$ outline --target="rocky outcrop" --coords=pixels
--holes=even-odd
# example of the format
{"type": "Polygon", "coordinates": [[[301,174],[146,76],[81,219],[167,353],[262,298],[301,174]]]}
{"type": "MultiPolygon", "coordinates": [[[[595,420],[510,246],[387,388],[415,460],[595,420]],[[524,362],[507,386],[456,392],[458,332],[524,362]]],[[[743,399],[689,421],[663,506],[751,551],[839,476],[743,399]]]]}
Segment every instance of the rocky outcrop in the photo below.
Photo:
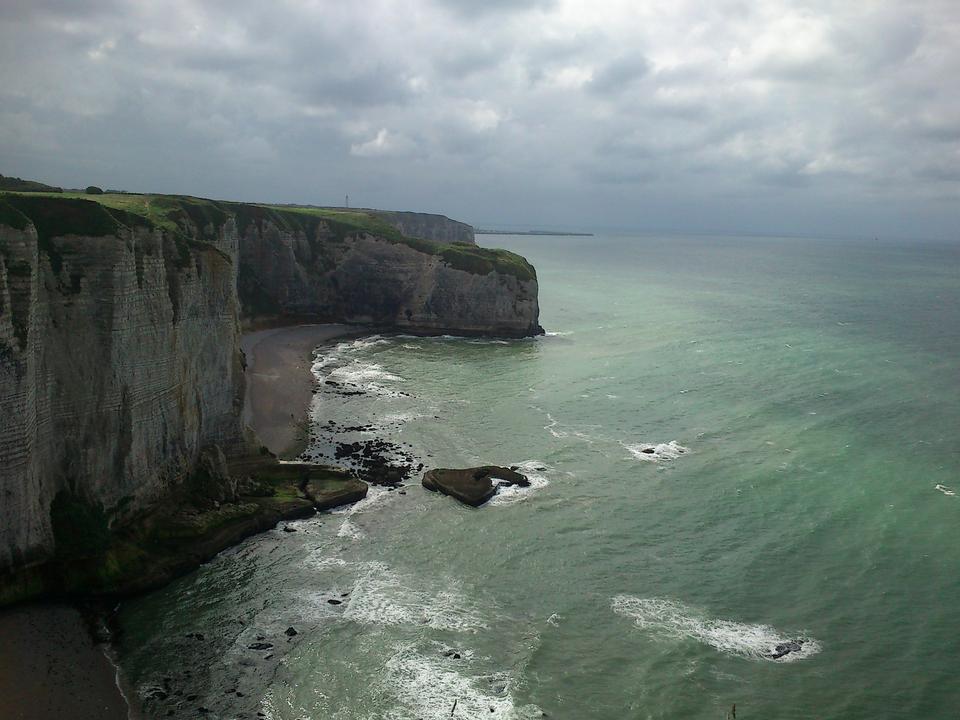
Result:
{"type": "MultiPolygon", "coordinates": [[[[414,332],[522,336],[539,332],[536,277],[532,267],[513,253],[408,238],[380,219],[363,213],[282,209],[161,196],[105,195],[94,201],[63,196],[0,194],[0,596],[5,589],[3,575],[62,560],[62,553],[100,554],[119,530],[127,531],[178,493],[187,492],[193,503],[216,510],[222,503],[235,503],[242,493],[225,470],[225,462],[249,449],[241,419],[244,383],[239,338],[242,321],[283,322],[298,318],[368,323],[414,332]]],[[[21,597],[38,589],[24,586],[21,597]]]]}
{"type": "Polygon", "coordinates": [[[443,244],[458,243],[475,244],[474,230],[471,225],[451,219],[441,215],[422,213],[398,211],[380,211],[374,210],[373,213],[394,227],[405,236],[443,244]]]}
{"type": "Polygon", "coordinates": [[[527,477],[509,468],[494,466],[482,466],[482,467],[459,469],[433,469],[424,474],[422,484],[426,489],[448,495],[472,507],[477,507],[484,504],[494,496],[500,486],[517,486],[526,487],[530,484],[527,477]]]}

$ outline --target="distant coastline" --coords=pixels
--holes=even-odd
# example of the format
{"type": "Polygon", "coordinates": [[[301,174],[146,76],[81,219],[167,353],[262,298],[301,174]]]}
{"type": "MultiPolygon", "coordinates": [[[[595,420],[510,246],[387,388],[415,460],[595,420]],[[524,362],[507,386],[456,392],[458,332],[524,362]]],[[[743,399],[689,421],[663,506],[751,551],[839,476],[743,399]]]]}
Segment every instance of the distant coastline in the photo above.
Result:
{"type": "Polygon", "coordinates": [[[483,229],[474,227],[474,234],[479,235],[512,235],[535,236],[565,236],[592,237],[594,233],[574,232],[549,231],[543,230],[530,230],[526,231],[514,230],[501,230],[483,229]]]}

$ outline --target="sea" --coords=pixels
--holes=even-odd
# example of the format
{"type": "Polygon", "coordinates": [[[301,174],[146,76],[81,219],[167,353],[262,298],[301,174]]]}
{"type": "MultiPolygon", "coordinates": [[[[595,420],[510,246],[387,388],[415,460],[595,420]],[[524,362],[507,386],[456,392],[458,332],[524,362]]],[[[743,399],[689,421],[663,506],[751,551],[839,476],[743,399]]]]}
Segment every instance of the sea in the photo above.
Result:
{"type": "Polygon", "coordinates": [[[158,592],[122,604],[119,665],[149,717],[264,718],[275,720],[603,719],[960,718],[960,244],[915,240],[633,235],[589,237],[480,237],[526,256],[538,269],[543,337],[521,340],[377,336],[339,342],[315,350],[314,454],[331,450],[324,424],[365,428],[352,436],[388,439],[427,468],[497,464],[518,466],[531,480],[530,488],[505,488],[479,510],[422,489],[416,476],[400,491],[373,487],[365,501],[255,536],[158,592]],[[330,393],[329,381],[358,388],[360,395],[330,393]]]}

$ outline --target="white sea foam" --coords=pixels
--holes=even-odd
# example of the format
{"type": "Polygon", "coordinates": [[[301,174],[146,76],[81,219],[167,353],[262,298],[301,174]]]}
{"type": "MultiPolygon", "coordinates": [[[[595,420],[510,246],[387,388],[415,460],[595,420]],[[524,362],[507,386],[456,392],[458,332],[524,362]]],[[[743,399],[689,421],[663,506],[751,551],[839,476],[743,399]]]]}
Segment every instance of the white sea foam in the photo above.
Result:
{"type": "Polygon", "coordinates": [[[666,460],[673,460],[688,452],[689,448],[682,446],[676,440],[665,443],[660,443],[656,444],[644,443],[632,444],[620,443],[624,448],[629,451],[635,459],[650,462],[660,462],[666,460]]]}
{"type": "Polygon", "coordinates": [[[327,379],[334,379],[341,383],[350,383],[355,385],[364,386],[375,381],[398,382],[406,382],[403,378],[387,371],[379,364],[355,360],[348,364],[334,369],[327,375],[327,379]]]}
{"type": "Polygon", "coordinates": [[[349,538],[353,540],[357,540],[365,537],[365,533],[349,518],[345,518],[338,530],[337,537],[344,538],[349,538]]]}
{"type": "Polygon", "coordinates": [[[803,636],[789,636],[769,626],[711,618],[693,608],[676,601],[664,598],[642,598],[626,595],[613,597],[611,607],[615,613],[634,619],[636,626],[653,634],[668,638],[693,639],[710,646],[721,652],[754,660],[789,662],[806,659],[819,652],[821,648],[816,640],[803,636]],[[792,641],[802,641],[801,648],[777,659],[772,658],[777,646],[792,641]]]}
{"type": "Polygon", "coordinates": [[[940,484],[935,485],[935,489],[941,492],[945,495],[950,496],[956,496],[956,492],[953,488],[940,484]]]}
{"type": "Polygon", "coordinates": [[[363,530],[353,519],[367,512],[373,508],[392,501],[396,497],[395,493],[390,492],[385,488],[370,485],[366,497],[352,504],[332,510],[330,514],[345,515],[336,535],[342,538],[360,539],[366,535],[363,530]]]}
{"type": "Polygon", "coordinates": [[[568,432],[553,429],[558,425],[558,421],[549,413],[546,414],[549,424],[543,427],[555,438],[563,438],[568,436],[568,432]]]}
{"type": "Polygon", "coordinates": [[[345,559],[334,557],[314,557],[312,556],[307,558],[306,562],[315,569],[320,570],[329,570],[335,568],[340,568],[347,567],[349,563],[345,559]]]}
{"type": "Polygon", "coordinates": [[[410,587],[411,583],[381,563],[369,563],[366,569],[357,580],[350,594],[344,618],[366,625],[407,625],[428,627],[437,630],[475,633],[487,627],[482,615],[474,603],[461,592],[456,583],[450,583],[438,593],[410,587]]]}
{"type": "Polygon", "coordinates": [[[550,469],[543,463],[536,460],[521,462],[517,467],[519,472],[527,477],[530,483],[529,487],[511,486],[500,486],[495,496],[489,501],[487,505],[506,505],[525,500],[530,494],[547,486],[550,482],[544,473],[550,469]],[[541,471],[537,468],[547,468],[541,471]]]}
{"type": "Polygon", "coordinates": [[[438,720],[448,718],[489,718],[493,720],[520,720],[542,716],[540,709],[532,705],[517,707],[510,691],[512,680],[505,672],[492,675],[467,675],[468,667],[464,660],[448,661],[443,658],[425,655],[411,646],[402,646],[386,663],[381,681],[388,693],[397,699],[397,705],[385,716],[390,720],[406,720],[412,718],[427,720],[438,720]]]}

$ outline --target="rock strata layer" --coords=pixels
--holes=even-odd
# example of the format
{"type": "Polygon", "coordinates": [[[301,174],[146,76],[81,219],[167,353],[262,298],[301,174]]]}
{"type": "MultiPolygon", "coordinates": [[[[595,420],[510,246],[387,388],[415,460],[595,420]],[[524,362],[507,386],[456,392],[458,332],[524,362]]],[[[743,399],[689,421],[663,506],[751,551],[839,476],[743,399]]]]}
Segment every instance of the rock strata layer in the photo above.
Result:
{"type": "Polygon", "coordinates": [[[483,466],[474,468],[456,469],[433,469],[423,474],[422,485],[427,489],[451,496],[469,506],[476,507],[484,504],[494,496],[499,486],[529,486],[529,480],[522,474],[511,469],[497,466],[483,466]]]}
{"type": "MultiPolygon", "coordinates": [[[[243,325],[288,323],[305,319],[369,324],[411,332],[522,337],[539,332],[536,272],[522,257],[445,239],[463,231],[447,219],[401,218],[431,240],[411,238],[375,214],[226,203],[171,196],[101,195],[94,200],[57,195],[0,193],[0,604],[49,589],[51,572],[99,558],[119,534],[136,532],[174,497],[199,491],[205,502],[235,504],[237,483],[224,468],[259,444],[243,427],[244,374],[239,339],[243,325]]],[[[81,589],[82,583],[59,579],[54,582],[81,589]]]]}

